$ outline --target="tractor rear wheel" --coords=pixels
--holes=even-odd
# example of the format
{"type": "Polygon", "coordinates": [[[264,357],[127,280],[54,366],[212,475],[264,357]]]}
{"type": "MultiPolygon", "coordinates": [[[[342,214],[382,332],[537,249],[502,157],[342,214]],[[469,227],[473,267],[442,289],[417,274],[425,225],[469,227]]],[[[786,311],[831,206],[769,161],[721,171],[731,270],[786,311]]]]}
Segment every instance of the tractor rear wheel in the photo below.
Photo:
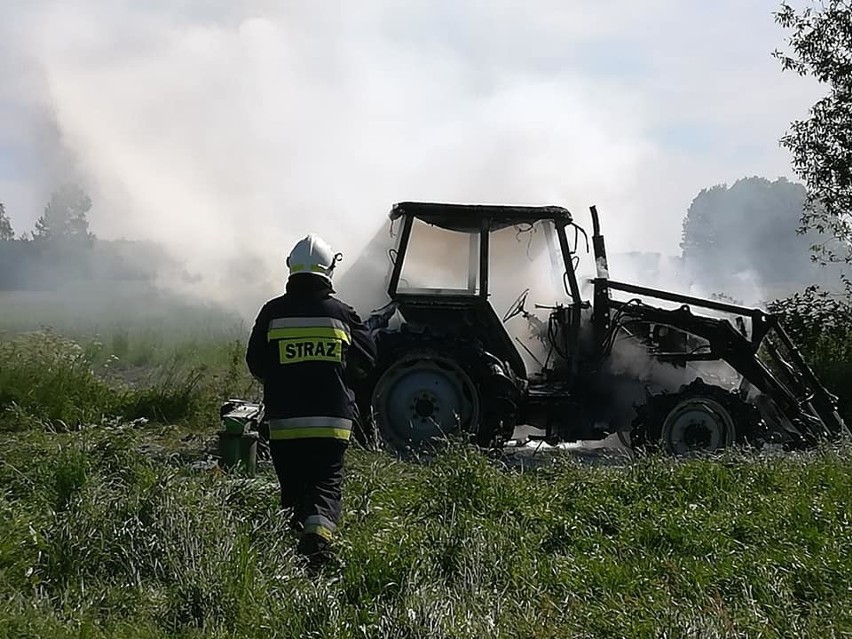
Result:
{"type": "Polygon", "coordinates": [[[383,440],[397,450],[418,449],[431,442],[459,432],[472,432],[477,426],[480,415],[480,399],[476,384],[467,370],[453,356],[428,349],[407,352],[392,360],[379,374],[372,391],[371,403],[373,420],[383,440]]]}

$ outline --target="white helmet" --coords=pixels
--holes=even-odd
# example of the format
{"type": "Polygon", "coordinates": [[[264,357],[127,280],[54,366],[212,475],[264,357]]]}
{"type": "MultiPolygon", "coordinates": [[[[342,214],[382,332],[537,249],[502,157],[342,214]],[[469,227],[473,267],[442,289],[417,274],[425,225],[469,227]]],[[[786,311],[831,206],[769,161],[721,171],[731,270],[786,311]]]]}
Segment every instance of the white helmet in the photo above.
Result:
{"type": "Polygon", "coordinates": [[[330,282],[334,267],[343,255],[339,253],[335,254],[329,244],[317,235],[310,234],[295,244],[286,261],[290,275],[298,273],[308,273],[321,276],[330,282]]]}

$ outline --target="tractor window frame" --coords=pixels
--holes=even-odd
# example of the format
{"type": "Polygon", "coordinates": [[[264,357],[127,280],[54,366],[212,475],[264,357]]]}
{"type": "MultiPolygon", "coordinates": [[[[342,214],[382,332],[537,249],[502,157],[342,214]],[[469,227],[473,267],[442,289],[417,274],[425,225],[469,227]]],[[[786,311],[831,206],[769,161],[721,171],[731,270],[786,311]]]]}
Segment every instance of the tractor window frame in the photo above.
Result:
{"type": "Polygon", "coordinates": [[[478,231],[469,232],[453,231],[439,227],[410,215],[404,215],[393,261],[393,267],[388,285],[388,294],[392,299],[399,295],[478,297],[488,299],[489,226],[488,220],[483,220],[478,231]],[[441,286],[429,287],[414,287],[405,285],[403,276],[412,234],[417,222],[428,227],[440,229],[448,233],[469,236],[467,288],[450,288],[441,286]]]}

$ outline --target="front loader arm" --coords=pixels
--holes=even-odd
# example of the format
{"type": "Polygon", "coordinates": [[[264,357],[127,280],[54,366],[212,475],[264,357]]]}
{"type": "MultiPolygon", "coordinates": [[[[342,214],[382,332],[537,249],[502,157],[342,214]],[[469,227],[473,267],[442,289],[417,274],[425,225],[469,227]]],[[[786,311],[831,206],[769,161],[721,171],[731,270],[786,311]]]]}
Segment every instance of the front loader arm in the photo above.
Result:
{"type": "Polygon", "coordinates": [[[619,324],[632,320],[666,325],[704,339],[709,343],[709,350],[698,353],[664,353],[652,355],[662,361],[676,362],[721,360],[726,362],[755,387],[772,399],[789,421],[797,426],[803,438],[812,444],[820,437],[841,435],[849,432],[837,412],[835,399],[824,387],[802,357],[776,317],[762,313],[759,309],[750,309],[755,316],[760,316],[759,328],[750,339],[732,325],[729,320],[695,315],[686,304],[677,309],[670,310],[639,303],[628,303],[610,300],[611,306],[621,317],[619,324]],[[783,365],[792,367],[792,377],[804,384],[801,388],[789,389],[759,357],[760,348],[766,341],[772,350],[776,336],[786,349],[792,362],[785,362],[776,351],[775,356],[783,365]]]}

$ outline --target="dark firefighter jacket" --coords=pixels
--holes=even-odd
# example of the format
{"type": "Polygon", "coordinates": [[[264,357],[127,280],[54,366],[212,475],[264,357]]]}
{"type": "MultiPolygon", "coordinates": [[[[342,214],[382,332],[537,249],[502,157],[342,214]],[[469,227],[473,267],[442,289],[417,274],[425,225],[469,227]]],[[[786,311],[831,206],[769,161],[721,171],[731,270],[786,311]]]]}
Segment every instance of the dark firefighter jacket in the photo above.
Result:
{"type": "Polygon", "coordinates": [[[323,278],[309,274],[297,274],[289,278],[285,294],[269,301],[260,310],[250,337],[245,360],[251,373],[263,382],[266,413],[270,424],[270,440],[318,438],[349,439],[353,421],[357,416],[355,397],[348,382],[351,375],[367,373],[374,363],[376,354],[374,341],[354,309],[332,296],[333,289],[323,278]]]}

